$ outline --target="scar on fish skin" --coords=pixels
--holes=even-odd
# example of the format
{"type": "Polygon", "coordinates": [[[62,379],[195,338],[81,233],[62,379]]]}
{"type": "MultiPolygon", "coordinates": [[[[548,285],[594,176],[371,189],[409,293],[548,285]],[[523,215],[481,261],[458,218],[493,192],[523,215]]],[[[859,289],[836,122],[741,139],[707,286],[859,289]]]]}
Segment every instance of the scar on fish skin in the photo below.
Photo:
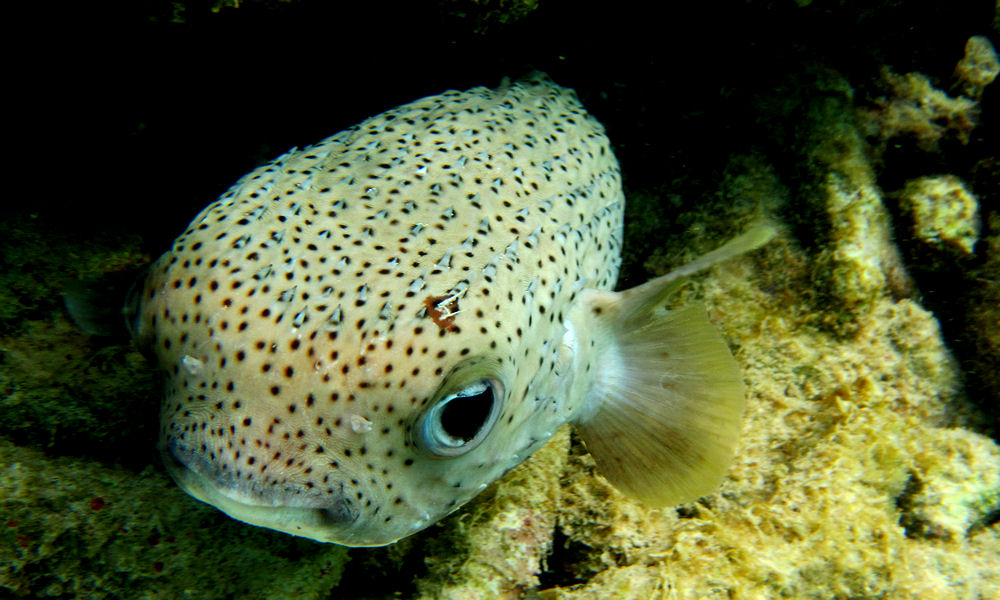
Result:
{"type": "Polygon", "coordinates": [[[446,296],[429,296],[423,301],[423,305],[426,309],[428,315],[439,328],[454,332],[458,329],[454,325],[455,316],[459,311],[458,297],[444,295],[446,296]],[[450,301],[442,306],[442,302],[450,298],[450,301]]]}

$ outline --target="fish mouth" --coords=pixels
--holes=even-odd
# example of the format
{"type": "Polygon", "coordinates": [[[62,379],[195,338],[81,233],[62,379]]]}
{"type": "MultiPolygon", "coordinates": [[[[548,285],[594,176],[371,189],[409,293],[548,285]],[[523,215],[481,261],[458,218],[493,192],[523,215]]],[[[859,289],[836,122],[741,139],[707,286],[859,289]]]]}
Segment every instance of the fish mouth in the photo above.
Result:
{"type": "Polygon", "coordinates": [[[236,482],[233,476],[220,476],[220,470],[205,457],[182,442],[171,440],[161,446],[161,453],[168,471],[177,484],[194,498],[211,505],[233,518],[247,523],[318,541],[353,546],[379,546],[392,542],[375,540],[365,533],[358,519],[359,513],[353,503],[341,493],[321,493],[289,487],[265,489],[245,482],[236,482]]]}

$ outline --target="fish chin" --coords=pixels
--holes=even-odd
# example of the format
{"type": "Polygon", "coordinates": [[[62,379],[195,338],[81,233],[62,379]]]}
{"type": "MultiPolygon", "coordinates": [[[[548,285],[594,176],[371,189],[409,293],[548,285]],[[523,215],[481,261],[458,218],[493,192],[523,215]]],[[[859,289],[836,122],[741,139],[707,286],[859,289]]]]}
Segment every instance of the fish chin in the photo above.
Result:
{"type": "Polygon", "coordinates": [[[350,500],[341,494],[330,494],[289,488],[263,490],[247,485],[234,485],[232,479],[209,474],[209,462],[181,444],[173,443],[161,451],[168,471],[177,484],[187,493],[199,500],[213,506],[233,518],[249,524],[319,541],[355,547],[385,546],[424,527],[423,522],[413,526],[372,528],[358,518],[358,512],[350,500]]]}

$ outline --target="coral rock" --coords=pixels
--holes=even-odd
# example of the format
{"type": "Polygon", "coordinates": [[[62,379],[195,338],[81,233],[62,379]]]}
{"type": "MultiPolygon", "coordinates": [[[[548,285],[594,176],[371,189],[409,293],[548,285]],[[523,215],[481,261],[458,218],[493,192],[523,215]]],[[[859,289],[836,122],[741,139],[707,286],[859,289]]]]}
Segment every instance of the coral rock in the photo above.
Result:
{"type": "Polygon", "coordinates": [[[936,246],[950,246],[958,249],[967,254],[972,254],[974,246],[978,239],[980,228],[977,199],[965,186],[962,181],[953,176],[938,176],[934,177],[922,177],[908,182],[901,196],[901,207],[913,219],[915,236],[927,243],[936,246]]]}

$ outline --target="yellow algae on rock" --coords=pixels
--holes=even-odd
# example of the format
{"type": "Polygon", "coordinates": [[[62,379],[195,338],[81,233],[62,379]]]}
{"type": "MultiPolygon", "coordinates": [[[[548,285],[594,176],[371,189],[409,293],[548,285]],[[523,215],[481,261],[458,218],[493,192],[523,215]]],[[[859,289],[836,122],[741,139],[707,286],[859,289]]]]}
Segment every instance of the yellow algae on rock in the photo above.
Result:
{"type": "Polygon", "coordinates": [[[914,470],[909,486],[910,492],[901,504],[904,511],[903,522],[910,531],[929,537],[958,539],[966,535],[970,528],[983,519],[992,511],[1000,508],[1000,448],[987,438],[963,429],[937,430],[934,436],[915,447],[907,448],[913,455],[914,470]]]}
{"type": "Polygon", "coordinates": [[[955,74],[962,84],[966,95],[972,98],[979,98],[984,88],[995,80],[1000,71],[1000,60],[989,39],[984,36],[972,36],[965,44],[965,54],[956,67],[955,74]]]}
{"type": "MultiPolygon", "coordinates": [[[[787,235],[754,254],[719,266],[707,278],[692,280],[682,293],[685,301],[701,296],[741,362],[749,388],[747,414],[736,462],[720,492],[676,509],[649,510],[625,498],[594,474],[593,463],[583,451],[572,451],[559,507],[559,530],[574,553],[574,577],[585,584],[545,590],[543,598],[571,599],[668,597],[675,598],[991,597],[1000,592],[999,527],[986,516],[999,508],[996,442],[967,428],[983,423],[963,394],[959,367],[945,344],[936,317],[908,295],[908,280],[892,237],[888,215],[861,137],[846,115],[851,106],[826,103],[817,110],[812,146],[805,148],[816,185],[812,187],[810,225],[819,241],[809,250],[787,235]]],[[[790,206],[791,199],[760,160],[737,159],[747,170],[723,184],[719,206],[703,208],[704,215],[722,211],[750,190],[768,191],[767,208],[790,206]]]]}
{"type": "Polygon", "coordinates": [[[1000,69],[996,53],[988,39],[981,36],[974,36],[967,41],[964,55],[955,68],[956,84],[965,95],[952,96],[934,86],[930,78],[921,73],[913,72],[902,75],[894,73],[887,66],[883,70],[882,77],[889,93],[876,101],[876,110],[859,110],[858,114],[862,127],[867,134],[880,137],[884,141],[903,135],[912,135],[923,150],[936,150],[941,139],[951,133],[963,144],[968,142],[970,133],[976,126],[980,107],[978,101],[985,87],[993,81],[1000,69]]]}
{"type": "MultiPolygon", "coordinates": [[[[815,104],[810,111],[812,131],[807,140],[803,158],[812,175],[813,183],[808,196],[803,199],[817,216],[811,226],[823,243],[816,254],[812,277],[849,313],[870,310],[874,302],[891,290],[897,297],[910,295],[912,285],[905,271],[899,251],[893,242],[890,218],[872,168],[867,159],[865,142],[854,121],[848,98],[830,98],[815,104]]],[[[835,329],[844,325],[846,316],[829,306],[828,324],[835,329]]]]}
{"type": "Polygon", "coordinates": [[[539,595],[541,600],[606,600],[610,598],[650,598],[671,597],[665,594],[670,589],[661,575],[662,569],[655,565],[650,566],[638,564],[616,569],[610,569],[599,574],[584,586],[572,589],[551,589],[542,591],[539,595]]]}
{"type": "Polygon", "coordinates": [[[972,254],[979,235],[980,228],[977,199],[957,177],[948,175],[943,176],[921,177],[908,182],[900,195],[901,208],[913,219],[914,236],[933,246],[954,248],[965,254],[972,254]]]}
{"type": "Polygon", "coordinates": [[[891,276],[901,270],[898,251],[892,243],[888,215],[880,193],[873,180],[866,177],[863,181],[852,181],[840,173],[831,173],[825,183],[826,209],[830,219],[831,233],[834,243],[820,260],[829,261],[829,282],[837,296],[850,308],[856,308],[858,304],[869,302],[885,291],[891,276]]]}
{"type": "Polygon", "coordinates": [[[967,41],[964,55],[955,68],[956,84],[964,94],[955,96],[935,87],[929,77],[921,73],[914,72],[898,75],[885,66],[881,76],[889,94],[876,100],[877,110],[864,109],[857,111],[862,127],[867,134],[880,137],[883,142],[898,136],[907,135],[914,137],[921,148],[929,151],[937,149],[939,140],[952,133],[963,145],[969,141],[970,132],[976,127],[980,108],[978,101],[982,95],[983,89],[993,81],[1000,69],[996,53],[988,39],[981,36],[974,36],[967,41]]]}
{"type": "MultiPolygon", "coordinates": [[[[932,552],[948,557],[948,597],[961,598],[1000,583],[1000,566],[974,546],[998,548],[991,528],[947,541],[912,534],[900,522],[899,498],[904,496],[912,477],[923,469],[915,451],[951,431],[938,426],[962,420],[958,376],[932,315],[909,300],[884,299],[859,319],[856,336],[846,341],[808,325],[803,306],[781,306],[789,290],[762,291],[748,283],[761,276],[746,260],[717,268],[716,276],[702,284],[707,302],[738,350],[751,388],[742,446],[721,492],[679,510],[651,511],[629,501],[591,474],[587,455],[574,453],[560,510],[560,529],[580,548],[594,548],[578,577],[590,581],[582,587],[552,592],[551,598],[649,597],[645,595],[613,595],[624,589],[641,589],[633,579],[641,574],[667,598],[776,597],[819,598],[886,595],[907,598],[899,589],[923,589],[928,578],[905,567],[932,552]]],[[[787,241],[766,250],[765,265],[797,251],[787,241]]],[[[980,461],[975,468],[980,477],[992,464],[980,461]]],[[[970,433],[983,446],[996,448],[987,438],[970,433]]],[[[931,478],[948,475],[930,469],[931,478]]]]}
{"type": "Polygon", "coordinates": [[[344,548],[331,545],[322,546],[261,530],[248,530],[188,498],[152,467],[137,473],[88,459],[54,458],[0,438],[0,591],[2,597],[51,597],[103,599],[136,598],[171,600],[179,598],[221,599],[225,598],[324,599],[337,584],[348,554],[344,548]]]}
{"type": "Polygon", "coordinates": [[[881,100],[880,112],[869,114],[875,122],[874,128],[880,131],[885,140],[902,135],[912,135],[924,150],[933,150],[944,136],[952,131],[963,144],[968,141],[969,134],[976,125],[979,104],[974,100],[963,96],[952,97],[947,92],[937,89],[926,75],[915,72],[899,75],[886,69],[882,75],[892,95],[881,100]]]}
{"type": "Polygon", "coordinates": [[[417,583],[419,593],[417,597],[429,600],[466,600],[517,599],[526,590],[538,588],[538,574],[543,570],[545,558],[551,550],[556,518],[553,508],[560,490],[559,479],[565,465],[569,439],[569,429],[563,426],[544,447],[514,469],[489,491],[471,504],[469,508],[445,523],[446,531],[432,545],[439,551],[432,551],[427,561],[430,572],[417,583]]]}

